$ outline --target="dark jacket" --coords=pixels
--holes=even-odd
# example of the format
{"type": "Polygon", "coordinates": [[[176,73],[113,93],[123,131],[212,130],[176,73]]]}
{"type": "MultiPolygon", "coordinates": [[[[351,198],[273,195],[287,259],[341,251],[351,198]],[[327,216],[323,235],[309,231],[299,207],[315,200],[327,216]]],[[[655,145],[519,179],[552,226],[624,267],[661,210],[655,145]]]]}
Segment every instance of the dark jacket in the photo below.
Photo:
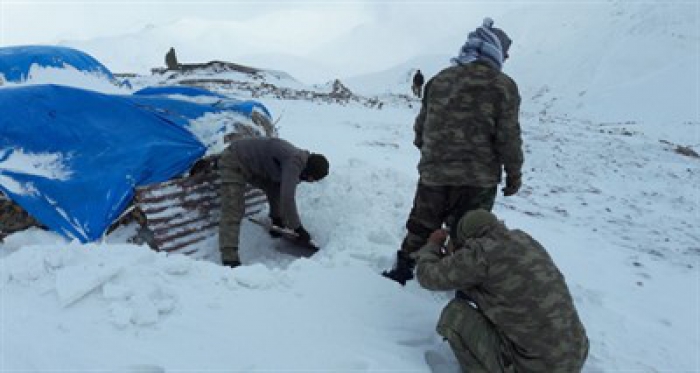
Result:
{"type": "Polygon", "coordinates": [[[237,140],[232,143],[231,148],[233,153],[238,158],[243,172],[250,183],[254,185],[256,180],[279,185],[280,216],[289,228],[296,229],[301,225],[300,218],[297,210],[295,198],[296,188],[300,181],[300,176],[306,165],[310,152],[295,147],[287,141],[276,138],[251,138],[237,140]]]}
{"type": "Polygon", "coordinates": [[[413,80],[413,85],[416,86],[422,86],[424,83],[424,77],[420,71],[419,71],[414,75],[413,80]]]}
{"type": "Polygon", "coordinates": [[[178,63],[177,58],[175,52],[173,48],[171,48],[166,54],[165,59],[166,67],[169,69],[177,69],[178,67],[178,63]]]}

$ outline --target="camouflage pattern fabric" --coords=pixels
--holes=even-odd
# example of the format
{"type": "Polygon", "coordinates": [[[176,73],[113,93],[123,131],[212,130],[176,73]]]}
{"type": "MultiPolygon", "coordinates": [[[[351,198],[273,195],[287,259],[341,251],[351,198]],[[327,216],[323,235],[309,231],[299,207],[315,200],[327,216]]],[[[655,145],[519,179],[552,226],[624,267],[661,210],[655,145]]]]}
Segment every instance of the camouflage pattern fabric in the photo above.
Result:
{"type": "Polygon", "coordinates": [[[448,341],[463,371],[471,373],[482,372],[486,373],[499,372],[514,372],[507,341],[487,318],[473,306],[463,299],[455,298],[442,311],[437,327],[437,332],[448,341]]]}
{"type": "Polygon", "coordinates": [[[42,225],[22,208],[12,201],[1,196],[0,197],[0,241],[6,236],[12,233],[24,230],[31,227],[41,227],[42,225]]]}
{"type": "Polygon", "coordinates": [[[408,232],[401,246],[401,250],[407,253],[412,253],[419,250],[426,243],[428,238],[433,231],[439,228],[445,223],[451,226],[456,224],[459,218],[467,211],[481,208],[487,210],[491,210],[495,201],[496,187],[485,188],[465,186],[432,186],[418,183],[413,205],[406,226],[408,232]]]}
{"type": "MultiPolygon", "coordinates": [[[[564,278],[544,248],[526,233],[518,230],[509,230],[500,222],[490,227],[482,237],[469,239],[452,255],[441,257],[438,245],[429,243],[415,255],[417,259],[417,277],[420,284],[430,290],[458,290],[474,302],[483,316],[494,325],[495,330],[509,343],[500,352],[509,358],[517,372],[580,372],[588,352],[588,340],[564,278]]],[[[451,328],[457,331],[467,347],[478,343],[468,327],[472,323],[453,322],[443,322],[442,329],[451,328]]],[[[461,350],[454,353],[465,357],[465,351],[461,350]]],[[[459,320],[454,315],[445,320],[459,320]]]]}
{"type": "Polygon", "coordinates": [[[238,252],[240,229],[240,224],[245,212],[245,199],[246,177],[243,172],[238,159],[228,147],[222,154],[218,162],[222,183],[220,191],[221,195],[221,215],[219,227],[219,249],[221,253],[222,262],[240,261],[238,252]]]}
{"type": "Polygon", "coordinates": [[[502,168],[511,176],[520,175],[523,161],[519,116],[520,97],[516,83],[508,76],[484,62],[477,61],[468,64],[453,66],[443,70],[430,80],[425,87],[422,108],[414,123],[415,136],[414,144],[421,150],[421,158],[418,166],[421,183],[429,185],[466,185],[482,187],[496,186],[500,181],[502,168]]]}

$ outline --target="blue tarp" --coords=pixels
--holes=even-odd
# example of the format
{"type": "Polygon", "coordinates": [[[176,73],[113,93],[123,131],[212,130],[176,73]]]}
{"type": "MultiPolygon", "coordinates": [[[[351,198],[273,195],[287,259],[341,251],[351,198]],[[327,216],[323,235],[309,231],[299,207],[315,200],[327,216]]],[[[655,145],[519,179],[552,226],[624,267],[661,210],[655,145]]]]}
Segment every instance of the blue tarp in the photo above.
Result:
{"type": "Polygon", "coordinates": [[[205,152],[205,146],[183,126],[188,116],[193,119],[204,113],[218,110],[211,107],[165,98],[108,95],[86,90],[55,85],[0,88],[0,190],[50,229],[84,242],[97,240],[123,211],[132,199],[135,187],[168,180],[188,170],[205,152]]]}
{"type": "Polygon", "coordinates": [[[156,87],[148,87],[135,92],[134,95],[139,96],[159,96],[180,95],[192,97],[203,96],[208,97],[219,98],[220,100],[212,105],[221,110],[233,111],[241,113],[249,117],[252,115],[253,110],[258,109],[261,111],[271,120],[272,116],[266,107],[257,101],[248,100],[244,101],[232,99],[220,94],[209,91],[201,88],[182,86],[160,86],[156,87]]]}
{"type": "Polygon", "coordinates": [[[107,68],[94,58],[87,54],[78,50],[66,47],[52,46],[13,46],[13,47],[0,47],[0,74],[3,74],[6,80],[12,82],[21,82],[26,80],[32,65],[36,64],[45,67],[64,67],[64,65],[69,65],[80,71],[95,73],[103,75],[111,80],[115,78],[107,68]]]}
{"type": "Polygon", "coordinates": [[[240,101],[224,98],[213,104],[202,104],[155,95],[109,95],[55,84],[0,88],[0,190],[50,229],[83,242],[99,239],[132,200],[135,187],[165,181],[182,174],[206,152],[205,146],[186,128],[190,121],[209,113],[232,111],[249,116],[255,107],[269,113],[263,105],[254,101],[240,101]]]}
{"type": "Polygon", "coordinates": [[[183,86],[158,86],[154,87],[147,87],[133,93],[135,95],[181,95],[193,97],[200,96],[205,96],[225,99],[229,98],[225,96],[205,89],[195,87],[183,86]]]}

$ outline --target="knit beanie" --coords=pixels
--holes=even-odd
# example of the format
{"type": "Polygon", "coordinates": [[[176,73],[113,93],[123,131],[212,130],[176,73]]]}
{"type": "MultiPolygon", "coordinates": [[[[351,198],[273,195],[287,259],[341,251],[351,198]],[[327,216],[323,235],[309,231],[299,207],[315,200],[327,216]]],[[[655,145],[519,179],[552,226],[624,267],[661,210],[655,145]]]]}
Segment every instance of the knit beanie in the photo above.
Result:
{"type": "Polygon", "coordinates": [[[496,68],[501,69],[503,62],[512,43],[512,41],[503,30],[493,27],[494,21],[488,17],[483,20],[482,25],[468,35],[468,39],[461,48],[457,57],[450,60],[454,64],[467,64],[476,60],[483,60],[491,64],[496,68]]]}
{"type": "Polygon", "coordinates": [[[460,220],[457,227],[457,235],[460,242],[470,238],[476,238],[482,235],[485,228],[489,227],[498,222],[496,216],[492,213],[483,209],[474,210],[468,211],[460,220]]]}
{"type": "Polygon", "coordinates": [[[506,33],[502,30],[498,28],[492,27],[491,30],[498,38],[501,44],[502,52],[504,57],[507,57],[509,49],[512,44],[512,41],[506,33]]]}
{"type": "Polygon", "coordinates": [[[329,163],[327,159],[321,154],[311,153],[308,158],[305,169],[303,171],[304,174],[311,177],[315,180],[320,180],[324,178],[328,175],[329,171],[329,163]]]}

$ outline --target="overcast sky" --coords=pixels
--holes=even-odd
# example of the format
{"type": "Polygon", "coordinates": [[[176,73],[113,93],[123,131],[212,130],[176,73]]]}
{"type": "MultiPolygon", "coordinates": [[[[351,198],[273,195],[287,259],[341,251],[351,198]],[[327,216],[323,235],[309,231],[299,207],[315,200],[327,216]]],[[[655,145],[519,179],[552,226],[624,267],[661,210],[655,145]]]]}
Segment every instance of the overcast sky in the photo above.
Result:
{"type": "Polygon", "coordinates": [[[197,18],[215,20],[242,20],[279,10],[308,7],[311,3],[256,1],[153,1],[99,0],[77,1],[55,0],[36,1],[32,0],[0,0],[2,7],[2,44],[7,45],[48,43],[54,43],[64,40],[83,40],[97,37],[118,35],[133,32],[149,24],[158,25],[170,23],[183,18],[197,18]]]}
{"type": "Polygon", "coordinates": [[[436,53],[456,53],[469,32],[479,25],[485,15],[496,17],[521,3],[510,1],[413,1],[361,0],[285,1],[255,0],[251,1],[103,0],[74,1],[66,0],[0,0],[0,46],[35,44],[57,44],[71,46],[88,52],[118,71],[139,70],[139,66],[130,65],[130,59],[143,59],[142,67],[160,65],[164,52],[171,46],[175,46],[182,61],[197,62],[204,60],[221,59],[291,69],[277,58],[272,65],[255,56],[275,55],[301,59],[299,64],[306,66],[318,63],[321,68],[353,74],[377,71],[408,60],[417,55],[436,53]]]}
{"type": "MultiPolygon", "coordinates": [[[[482,6],[489,2],[459,1],[387,1],[383,0],[351,1],[269,1],[263,0],[241,1],[194,1],[96,0],[80,1],[58,0],[0,0],[0,44],[8,45],[57,43],[66,40],[82,40],[105,36],[113,36],[133,32],[150,24],[158,26],[184,19],[205,19],[215,21],[241,21],[269,14],[295,10],[302,11],[313,11],[323,14],[343,14],[359,22],[380,19],[390,27],[404,27],[408,31],[416,31],[415,26],[428,21],[433,27],[420,29],[421,33],[430,33],[448,26],[457,26],[461,18],[474,16],[475,6],[482,6]]],[[[298,28],[311,28],[320,33],[335,27],[334,22],[298,24],[298,28]]],[[[499,7],[505,6],[508,2],[499,1],[499,7]]],[[[465,29],[474,27],[470,23],[465,29]]],[[[421,36],[414,33],[413,37],[421,36]]]]}

